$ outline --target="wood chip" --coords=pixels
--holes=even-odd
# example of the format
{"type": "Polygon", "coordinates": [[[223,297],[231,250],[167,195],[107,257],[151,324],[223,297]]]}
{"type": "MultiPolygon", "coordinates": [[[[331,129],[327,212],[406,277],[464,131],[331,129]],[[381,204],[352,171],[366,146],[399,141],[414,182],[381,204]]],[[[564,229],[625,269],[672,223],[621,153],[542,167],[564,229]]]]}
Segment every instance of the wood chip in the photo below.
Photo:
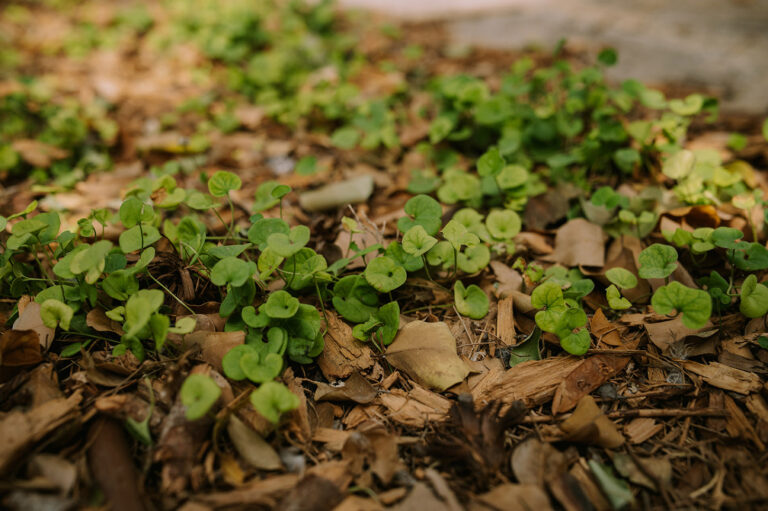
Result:
{"type": "Polygon", "coordinates": [[[498,302],[498,308],[496,328],[496,334],[506,346],[513,346],[517,343],[515,327],[514,312],[514,300],[510,297],[506,297],[498,302]]]}
{"type": "Polygon", "coordinates": [[[759,391],[763,386],[761,378],[755,374],[737,369],[715,362],[708,364],[703,364],[691,361],[682,361],[684,369],[700,376],[708,383],[713,386],[743,394],[747,394],[759,391]]]}
{"type": "Polygon", "coordinates": [[[646,441],[663,429],[663,424],[657,424],[655,420],[651,418],[636,418],[624,426],[623,432],[631,444],[640,444],[646,441]]]}

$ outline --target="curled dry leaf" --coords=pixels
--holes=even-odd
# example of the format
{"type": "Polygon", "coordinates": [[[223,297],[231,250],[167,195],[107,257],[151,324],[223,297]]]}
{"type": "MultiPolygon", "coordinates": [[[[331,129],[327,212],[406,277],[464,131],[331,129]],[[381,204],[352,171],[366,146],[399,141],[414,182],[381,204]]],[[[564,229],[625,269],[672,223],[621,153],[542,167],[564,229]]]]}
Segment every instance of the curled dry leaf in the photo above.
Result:
{"type": "Polygon", "coordinates": [[[499,486],[484,494],[477,496],[472,502],[469,508],[470,511],[493,511],[503,509],[520,509],[542,511],[549,511],[553,509],[546,493],[543,488],[530,484],[517,484],[507,483],[499,486]]]}
{"type": "Polygon", "coordinates": [[[223,372],[222,364],[222,360],[225,354],[233,347],[244,343],[245,335],[244,331],[221,332],[203,331],[196,331],[184,336],[185,345],[198,347],[201,351],[201,359],[210,364],[219,372],[223,372]]]}
{"type": "Polygon", "coordinates": [[[40,314],[41,310],[41,305],[35,302],[31,302],[21,311],[18,318],[13,325],[13,330],[34,330],[38,335],[40,345],[44,351],[49,348],[53,340],[55,331],[43,324],[40,314]]]}
{"type": "Polygon", "coordinates": [[[423,385],[442,391],[462,381],[469,373],[469,369],[462,359],[458,357],[456,350],[456,342],[447,324],[443,322],[429,323],[421,321],[415,321],[406,325],[398,334],[394,341],[388,348],[386,352],[387,360],[395,367],[405,372],[415,380],[423,385]]]}
{"type": "Polygon", "coordinates": [[[254,468],[261,470],[280,470],[283,466],[279,456],[272,446],[263,439],[261,435],[249,427],[234,415],[230,417],[227,427],[228,433],[231,440],[241,457],[250,465],[254,468]]]}
{"type": "Polygon", "coordinates": [[[555,239],[555,248],[553,252],[542,258],[548,261],[558,263],[568,267],[579,266],[603,267],[604,263],[605,243],[605,234],[601,227],[584,219],[578,218],[569,221],[558,229],[555,239]]]}
{"type": "Polygon", "coordinates": [[[315,401],[351,401],[363,404],[369,403],[375,398],[377,393],[375,388],[362,376],[355,371],[347,380],[336,385],[331,385],[321,382],[317,382],[317,387],[314,397],[315,401]]]}
{"type": "Polygon", "coordinates": [[[33,330],[6,330],[0,337],[0,366],[9,367],[17,367],[33,365],[42,361],[41,348],[37,333],[33,330]]]}
{"type": "Polygon", "coordinates": [[[365,370],[373,364],[370,347],[354,338],[351,327],[344,322],[335,314],[328,310],[327,317],[327,332],[325,336],[325,344],[323,352],[316,360],[325,377],[330,380],[348,377],[357,371],[365,370]]]}
{"type": "Polygon", "coordinates": [[[615,424],[606,416],[602,412],[592,397],[588,395],[581,398],[572,416],[562,423],[560,427],[569,441],[592,444],[607,448],[616,448],[622,445],[625,440],[623,436],[618,430],[615,424]]]}

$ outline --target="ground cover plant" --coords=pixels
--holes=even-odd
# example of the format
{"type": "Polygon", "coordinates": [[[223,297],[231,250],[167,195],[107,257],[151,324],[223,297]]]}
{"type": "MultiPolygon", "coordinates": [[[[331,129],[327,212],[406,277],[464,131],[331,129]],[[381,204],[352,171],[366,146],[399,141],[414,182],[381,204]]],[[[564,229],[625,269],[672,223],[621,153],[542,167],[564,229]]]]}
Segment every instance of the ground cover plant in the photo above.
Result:
{"type": "Polygon", "coordinates": [[[0,24],[10,43],[0,75],[0,314],[0,435],[11,440],[0,452],[3,504],[10,508],[100,506],[123,501],[135,508],[381,509],[393,506],[508,510],[515,503],[576,509],[680,508],[761,505],[767,500],[763,455],[768,429],[765,384],[768,342],[767,225],[768,119],[735,120],[719,114],[717,100],[703,93],[668,94],[633,80],[611,84],[603,74],[620,57],[609,48],[594,56],[571,53],[567,48],[518,54],[451,48],[434,26],[399,26],[337,11],[330,2],[165,2],[154,5],[80,2],[12,2],[0,10],[0,24]],[[30,29],[36,22],[52,36],[36,42],[30,29]]]}

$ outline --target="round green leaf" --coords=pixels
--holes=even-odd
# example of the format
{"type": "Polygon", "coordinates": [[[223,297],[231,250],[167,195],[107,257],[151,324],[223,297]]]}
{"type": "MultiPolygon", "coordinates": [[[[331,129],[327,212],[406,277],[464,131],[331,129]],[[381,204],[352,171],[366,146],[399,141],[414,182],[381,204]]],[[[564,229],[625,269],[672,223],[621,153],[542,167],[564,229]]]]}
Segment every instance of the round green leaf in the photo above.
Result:
{"type": "Polygon", "coordinates": [[[242,185],[241,179],[238,176],[231,172],[225,171],[217,171],[212,175],[208,181],[208,188],[211,195],[215,197],[224,197],[231,191],[240,189],[242,185]]]}
{"type": "Polygon", "coordinates": [[[180,390],[181,403],[186,407],[186,418],[189,420],[196,420],[205,416],[221,395],[221,388],[208,376],[201,374],[191,374],[185,380],[180,390]]]}
{"type": "Polygon", "coordinates": [[[59,300],[53,299],[47,299],[41,306],[40,313],[40,317],[44,325],[53,329],[60,327],[64,330],[68,330],[73,316],[75,312],[67,304],[59,300]]]}
{"type": "Polygon", "coordinates": [[[405,233],[416,225],[421,225],[429,235],[434,236],[439,230],[442,223],[441,219],[442,209],[439,203],[430,196],[421,194],[413,197],[407,201],[404,210],[410,217],[401,217],[398,221],[398,228],[401,232],[405,233]]]}
{"type": "Polygon", "coordinates": [[[269,381],[264,383],[256,390],[251,395],[251,404],[261,415],[274,424],[278,423],[282,414],[295,409],[300,405],[300,399],[281,383],[269,381]]]}
{"type": "Polygon", "coordinates": [[[529,180],[527,168],[514,163],[513,165],[508,165],[503,168],[496,177],[496,181],[499,187],[503,190],[507,190],[524,185],[529,180]]]}
{"type": "Polygon", "coordinates": [[[478,236],[468,231],[466,226],[454,219],[451,219],[444,227],[442,230],[442,235],[451,245],[456,251],[460,250],[462,246],[467,245],[472,246],[478,244],[480,240],[479,240],[478,236]]]}
{"type": "Polygon", "coordinates": [[[252,277],[251,267],[247,262],[236,257],[230,256],[220,260],[214,266],[211,271],[210,276],[211,281],[214,285],[221,286],[230,284],[234,287],[239,287],[245,284],[248,279],[252,277]]]}
{"type": "Polygon", "coordinates": [[[259,308],[271,318],[283,319],[293,317],[299,309],[299,300],[291,295],[286,291],[282,290],[278,290],[270,294],[267,301],[259,308]]]}
{"type": "Polygon", "coordinates": [[[665,278],[672,274],[677,266],[677,261],[678,257],[677,250],[672,246],[655,243],[646,248],[638,254],[638,259],[640,266],[638,273],[640,277],[648,279],[661,278],[665,278]]]}
{"type": "Polygon", "coordinates": [[[738,229],[726,227],[718,227],[712,231],[709,237],[710,241],[717,247],[728,249],[733,249],[740,248],[739,244],[744,235],[742,231],[738,229]]]}
{"type": "Polygon", "coordinates": [[[696,159],[694,153],[689,150],[681,150],[666,159],[662,166],[662,170],[663,174],[672,179],[679,180],[687,176],[693,171],[696,159]]]}
{"type": "Polygon", "coordinates": [[[675,281],[665,286],[658,288],[652,297],[651,304],[656,312],[660,314],[671,314],[674,310],[682,314],[682,321],[685,326],[691,329],[702,328],[710,318],[712,305],[712,301],[709,294],[705,291],[688,287],[675,281]]]}
{"type": "Polygon", "coordinates": [[[288,235],[279,232],[270,234],[267,240],[268,247],[281,257],[287,258],[293,255],[306,245],[310,238],[310,231],[308,227],[303,225],[292,227],[288,235]]]}
{"type": "Polygon", "coordinates": [[[290,233],[290,227],[286,222],[278,218],[263,218],[253,223],[253,224],[249,229],[247,234],[249,241],[263,251],[268,245],[267,241],[270,235],[274,233],[281,233],[287,235],[290,233]]]}
{"type": "Polygon", "coordinates": [[[625,268],[615,267],[606,271],[605,276],[611,283],[622,289],[631,289],[637,286],[638,282],[634,274],[625,268]]]}
{"type": "Polygon", "coordinates": [[[393,259],[387,256],[379,256],[368,263],[364,273],[365,278],[371,286],[380,292],[387,293],[399,287],[405,283],[407,276],[405,269],[397,265],[393,259]]]}
{"type": "Polygon", "coordinates": [[[119,237],[119,244],[121,249],[125,254],[146,248],[159,240],[161,236],[157,228],[147,224],[136,225],[125,231],[119,237]]]}
{"type": "Polygon", "coordinates": [[[490,176],[498,174],[502,169],[504,167],[505,163],[499,152],[498,148],[492,147],[477,160],[477,168],[479,176],[490,176]]]}
{"type": "Polygon", "coordinates": [[[245,372],[240,365],[240,359],[247,353],[252,353],[257,350],[247,344],[241,344],[230,349],[221,359],[221,366],[224,370],[224,374],[229,378],[236,381],[240,381],[246,378],[245,372]]]}
{"type": "Polygon", "coordinates": [[[486,268],[490,262],[490,250],[486,245],[482,244],[467,247],[457,255],[458,266],[464,273],[473,274],[479,272],[486,268]]]}
{"type": "Polygon", "coordinates": [[[558,284],[550,281],[546,281],[534,289],[531,295],[531,303],[534,308],[542,308],[546,309],[564,306],[564,299],[562,289],[558,284]]]}
{"type": "Polygon", "coordinates": [[[254,350],[243,354],[240,359],[240,366],[243,372],[248,379],[255,383],[262,383],[270,381],[279,375],[283,365],[283,360],[282,356],[275,353],[267,353],[263,355],[254,350]]]}
{"type": "Polygon", "coordinates": [[[415,225],[406,232],[403,238],[402,247],[405,252],[412,255],[412,256],[419,257],[429,251],[438,241],[438,240],[428,234],[422,225],[415,225]]]}
{"type": "Polygon", "coordinates": [[[560,343],[564,350],[571,354],[578,356],[584,355],[588,350],[591,344],[590,335],[586,329],[583,329],[573,332],[560,339],[560,343]]]}
{"type": "Polygon", "coordinates": [[[631,302],[625,298],[621,296],[621,295],[618,289],[615,285],[610,285],[606,290],[606,298],[609,305],[613,310],[625,310],[631,307],[631,302]]]}
{"type": "Polygon", "coordinates": [[[458,312],[463,315],[477,320],[482,319],[488,313],[489,307],[489,301],[487,295],[483,292],[481,288],[473,284],[465,288],[462,282],[457,280],[454,286],[454,298],[458,312]]]}
{"type": "Polygon", "coordinates": [[[751,318],[755,318],[763,316],[768,312],[768,287],[762,284],[757,282],[757,278],[754,274],[750,274],[744,281],[741,288],[740,297],[740,312],[745,316],[751,318]]]}
{"type": "Polygon", "coordinates": [[[522,225],[520,217],[515,211],[495,209],[488,214],[485,223],[488,231],[494,238],[502,240],[510,240],[519,233],[522,225]]]}
{"type": "Polygon", "coordinates": [[[266,181],[258,187],[255,193],[255,198],[253,206],[253,210],[256,212],[264,211],[272,208],[280,203],[280,199],[273,196],[273,191],[280,186],[280,183],[276,181],[266,181]]]}

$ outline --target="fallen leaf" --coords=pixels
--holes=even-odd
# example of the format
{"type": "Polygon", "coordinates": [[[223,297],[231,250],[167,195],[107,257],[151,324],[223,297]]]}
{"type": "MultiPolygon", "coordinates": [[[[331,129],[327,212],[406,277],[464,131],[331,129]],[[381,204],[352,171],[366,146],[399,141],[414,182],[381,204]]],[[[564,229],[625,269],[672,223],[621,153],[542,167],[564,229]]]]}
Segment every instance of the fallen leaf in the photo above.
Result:
{"type": "Polygon", "coordinates": [[[329,311],[327,315],[327,332],[325,336],[325,345],[322,353],[316,360],[324,376],[329,380],[347,378],[355,372],[364,370],[373,365],[370,348],[353,337],[351,327],[344,322],[335,314],[329,311]]]}
{"type": "Polygon", "coordinates": [[[30,461],[28,465],[28,472],[31,477],[38,476],[50,481],[59,491],[63,495],[69,495],[77,481],[77,469],[74,464],[60,456],[49,454],[36,454],[30,461]]]}
{"type": "Polygon", "coordinates": [[[507,483],[499,486],[484,494],[474,497],[469,507],[469,511],[491,511],[516,509],[529,511],[548,511],[553,509],[546,493],[541,487],[531,484],[517,484],[507,483]]]}
{"type": "Polygon", "coordinates": [[[52,145],[46,144],[38,140],[28,139],[20,139],[12,142],[12,147],[25,161],[33,166],[45,168],[49,167],[53,161],[65,158],[69,155],[68,151],[52,145]]]}
{"type": "Polygon", "coordinates": [[[616,426],[608,417],[604,415],[591,396],[587,395],[582,397],[572,415],[560,425],[561,430],[565,433],[568,440],[577,442],[597,445],[607,448],[616,448],[622,445],[625,440],[623,436],[618,430],[616,426]]]}
{"type": "Polygon", "coordinates": [[[645,328],[652,343],[662,350],[662,354],[669,354],[672,347],[675,353],[688,357],[714,353],[714,345],[702,341],[716,334],[718,330],[709,320],[701,329],[692,330],[682,324],[682,316],[666,321],[651,323],[645,323],[645,328]]]}
{"type": "Polygon", "coordinates": [[[386,352],[386,357],[389,363],[404,372],[423,385],[442,391],[464,380],[469,373],[469,369],[456,352],[456,342],[447,324],[443,322],[429,323],[421,321],[415,321],[406,325],[398,334],[394,341],[388,348],[386,352]]]}
{"type": "Polygon", "coordinates": [[[316,383],[317,387],[314,397],[315,401],[351,401],[363,404],[371,402],[375,398],[377,393],[375,388],[363,377],[359,373],[355,372],[345,381],[335,385],[331,385],[321,382],[316,383]]]}
{"type": "Polygon", "coordinates": [[[633,459],[630,455],[623,453],[615,453],[612,458],[616,470],[624,477],[628,478],[632,482],[658,492],[663,488],[658,488],[654,482],[646,473],[650,473],[662,486],[666,486],[670,484],[672,477],[672,465],[667,457],[649,457],[633,459]]]}
{"type": "Polygon", "coordinates": [[[567,463],[565,455],[548,443],[542,442],[534,437],[530,437],[516,447],[512,455],[511,466],[516,478],[520,483],[533,485],[543,488],[548,480],[555,478],[567,470],[567,463]]]}
{"type": "Polygon", "coordinates": [[[13,330],[34,330],[38,335],[40,344],[44,352],[48,350],[53,340],[55,331],[44,325],[40,316],[41,305],[36,302],[31,302],[20,312],[19,316],[13,325],[13,330]]]}
{"type": "Polygon", "coordinates": [[[210,364],[219,372],[223,372],[222,363],[222,359],[227,352],[235,346],[243,344],[245,339],[245,331],[220,332],[204,331],[196,331],[184,336],[184,341],[187,346],[197,346],[201,351],[201,359],[210,364]]]}
{"type": "Polygon", "coordinates": [[[494,288],[494,294],[499,298],[505,298],[514,292],[518,292],[522,289],[523,279],[519,272],[510,268],[500,261],[491,261],[490,265],[493,270],[498,282],[498,286],[494,288]]]}
{"type": "Polygon", "coordinates": [[[582,218],[578,218],[569,221],[558,229],[555,239],[555,248],[552,253],[541,258],[547,261],[558,263],[568,267],[585,266],[602,267],[604,263],[605,243],[604,233],[601,227],[582,218]]]}
{"type": "Polygon", "coordinates": [[[227,432],[239,455],[250,465],[254,468],[261,470],[280,470],[283,466],[279,456],[269,443],[268,443],[255,431],[239,420],[236,416],[232,415],[229,419],[227,427],[227,432]]]}
{"type": "Polygon", "coordinates": [[[101,309],[93,309],[86,315],[86,325],[97,331],[106,332],[111,332],[122,336],[126,332],[124,332],[120,323],[109,318],[106,315],[101,309]]]}
{"type": "Polygon", "coordinates": [[[34,365],[42,362],[41,348],[37,332],[30,330],[6,330],[0,337],[0,365],[7,367],[14,367],[34,365]]]}

